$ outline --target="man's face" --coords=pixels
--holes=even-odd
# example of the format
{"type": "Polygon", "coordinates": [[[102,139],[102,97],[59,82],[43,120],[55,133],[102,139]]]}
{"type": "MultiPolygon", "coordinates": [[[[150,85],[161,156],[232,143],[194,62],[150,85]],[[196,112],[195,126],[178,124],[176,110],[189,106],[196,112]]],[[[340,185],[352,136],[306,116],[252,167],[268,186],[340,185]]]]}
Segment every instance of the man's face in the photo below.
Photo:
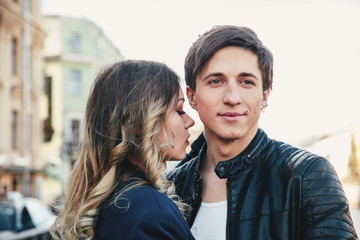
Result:
{"type": "Polygon", "coordinates": [[[228,141],[242,139],[250,141],[257,131],[258,125],[258,121],[261,111],[265,106],[269,91],[262,92],[262,76],[258,66],[258,60],[256,55],[252,52],[243,48],[231,46],[218,50],[205,66],[201,73],[196,78],[196,92],[187,87],[187,93],[190,104],[198,113],[200,118],[203,122],[207,141],[211,141],[212,138],[228,141]]]}

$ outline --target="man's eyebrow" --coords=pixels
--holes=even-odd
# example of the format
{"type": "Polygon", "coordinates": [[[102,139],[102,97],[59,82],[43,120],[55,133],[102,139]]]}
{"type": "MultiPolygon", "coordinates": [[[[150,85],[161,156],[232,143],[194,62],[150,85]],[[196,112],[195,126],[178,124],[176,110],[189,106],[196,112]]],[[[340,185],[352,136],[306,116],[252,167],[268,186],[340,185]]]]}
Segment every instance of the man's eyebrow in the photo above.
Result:
{"type": "Polygon", "coordinates": [[[211,77],[215,77],[224,76],[224,74],[220,72],[213,72],[215,73],[210,73],[203,78],[203,80],[207,79],[211,77]]]}
{"type": "Polygon", "coordinates": [[[239,77],[253,77],[257,79],[259,78],[254,74],[246,72],[243,73],[239,74],[239,77]]]}
{"type": "MultiPolygon", "coordinates": [[[[215,73],[210,73],[203,78],[203,80],[205,80],[211,77],[219,77],[224,76],[224,74],[220,72],[213,72],[215,73]]],[[[237,76],[242,77],[253,77],[257,79],[259,78],[254,74],[249,72],[243,72],[241,73],[237,76]]]]}

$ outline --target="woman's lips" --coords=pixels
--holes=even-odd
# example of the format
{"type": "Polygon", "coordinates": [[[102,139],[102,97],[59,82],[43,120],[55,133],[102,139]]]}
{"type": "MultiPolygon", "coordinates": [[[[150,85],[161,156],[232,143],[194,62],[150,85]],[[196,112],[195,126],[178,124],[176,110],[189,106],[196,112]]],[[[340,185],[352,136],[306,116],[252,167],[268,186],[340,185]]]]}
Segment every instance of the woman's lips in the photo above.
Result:
{"type": "Polygon", "coordinates": [[[185,145],[189,145],[191,143],[189,142],[190,134],[186,139],[185,143],[187,144],[185,145]]]}

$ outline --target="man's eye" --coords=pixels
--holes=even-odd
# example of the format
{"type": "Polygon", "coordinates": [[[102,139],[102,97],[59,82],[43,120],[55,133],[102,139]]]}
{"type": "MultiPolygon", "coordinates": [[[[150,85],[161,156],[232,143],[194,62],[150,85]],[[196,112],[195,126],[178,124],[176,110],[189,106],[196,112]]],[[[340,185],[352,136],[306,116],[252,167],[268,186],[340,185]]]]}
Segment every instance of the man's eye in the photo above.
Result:
{"type": "Polygon", "coordinates": [[[254,83],[250,80],[244,80],[243,83],[247,85],[251,85],[254,83]]]}
{"type": "Polygon", "coordinates": [[[185,111],[179,111],[178,109],[177,113],[180,115],[186,114],[185,113],[185,111]]]}
{"type": "Polygon", "coordinates": [[[218,84],[222,82],[218,79],[214,79],[209,82],[211,84],[218,84]]]}

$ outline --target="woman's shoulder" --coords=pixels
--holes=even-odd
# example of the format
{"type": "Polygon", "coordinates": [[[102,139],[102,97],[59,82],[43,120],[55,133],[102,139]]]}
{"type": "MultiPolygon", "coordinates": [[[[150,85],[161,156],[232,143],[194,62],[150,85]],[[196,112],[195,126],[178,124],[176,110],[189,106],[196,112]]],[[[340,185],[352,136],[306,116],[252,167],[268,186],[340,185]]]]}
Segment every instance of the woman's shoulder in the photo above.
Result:
{"type": "Polygon", "coordinates": [[[126,193],[115,198],[111,205],[101,211],[98,219],[96,233],[97,239],[109,237],[132,236],[135,234],[140,234],[147,229],[154,231],[160,231],[162,226],[165,224],[174,225],[179,225],[173,229],[174,233],[187,231],[186,228],[186,224],[176,206],[168,197],[149,186],[138,186],[126,192],[126,193]]]}
{"type": "Polygon", "coordinates": [[[129,223],[132,221],[136,222],[144,216],[152,212],[160,211],[162,209],[177,211],[177,207],[168,197],[149,186],[144,185],[142,186],[135,187],[127,191],[123,194],[119,194],[119,192],[117,192],[111,197],[111,201],[107,201],[107,205],[104,205],[103,209],[100,213],[100,215],[105,215],[109,218],[117,219],[121,221],[126,218],[126,222],[129,223]]]}
{"type": "Polygon", "coordinates": [[[172,200],[170,200],[167,196],[153,188],[145,185],[146,186],[140,186],[133,189],[127,192],[116,201],[116,203],[120,203],[126,199],[129,204],[129,210],[146,212],[155,210],[156,209],[172,207],[176,207],[172,200]]]}

